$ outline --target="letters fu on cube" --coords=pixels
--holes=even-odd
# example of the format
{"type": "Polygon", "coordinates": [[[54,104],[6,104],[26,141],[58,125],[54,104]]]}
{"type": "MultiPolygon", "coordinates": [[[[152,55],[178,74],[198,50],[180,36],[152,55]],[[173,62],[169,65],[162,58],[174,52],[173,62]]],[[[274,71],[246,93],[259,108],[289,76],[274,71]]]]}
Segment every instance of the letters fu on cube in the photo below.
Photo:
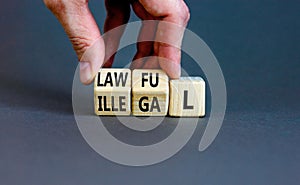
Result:
{"type": "Polygon", "coordinates": [[[200,77],[182,77],[179,79],[173,80],[169,80],[168,76],[161,70],[149,70],[137,69],[132,71],[128,69],[101,69],[95,79],[94,86],[94,95],[95,115],[129,115],[131,114],[135,116],[165,116],[168,114],[175,117],[201,117],[205,115],[205,81],[200,77]]]}

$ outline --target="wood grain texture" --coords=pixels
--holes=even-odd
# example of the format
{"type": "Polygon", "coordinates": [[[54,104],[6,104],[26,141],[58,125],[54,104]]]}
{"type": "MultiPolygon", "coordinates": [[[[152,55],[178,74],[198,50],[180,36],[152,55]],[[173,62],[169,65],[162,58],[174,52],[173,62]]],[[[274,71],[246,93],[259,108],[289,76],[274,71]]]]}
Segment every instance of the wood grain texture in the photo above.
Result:
{"type": "Polygon", "coordinates": [[[132,114],[135,116],[164,116],[168,113],[169,95],[169,85],[168,81],[169,81],[168,77],[164,71],[160,70],[151,70],[147,69],[145,70],[137,69],[132,71],[132,114]]]}
{"type": "Polygon", "coordinates": [[[205,81],[200,77],[181,77],[180,79],[174,80],[170,80],[170,97],[169,114],[170,116],[181,117],[201,117],[205,116],[205,81]]]}
{"type": "Polygon", "coordinates": [[[94,105],[95,105],[94,109],[96,115],[131,115],[131,70],[127,69],[113,69],[101,69],[95,79],[94,84],[94,105]]]}

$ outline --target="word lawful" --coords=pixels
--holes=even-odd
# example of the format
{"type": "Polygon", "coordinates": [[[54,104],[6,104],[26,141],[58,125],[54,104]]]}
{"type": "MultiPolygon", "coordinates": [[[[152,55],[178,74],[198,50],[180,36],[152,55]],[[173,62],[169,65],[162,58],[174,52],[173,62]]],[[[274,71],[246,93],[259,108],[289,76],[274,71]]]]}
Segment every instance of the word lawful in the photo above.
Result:
{"type": "Polygon", "coordinates": [[[94,86],[94,95],[95,115],[129,115],[131,114],[135,116],[165,116],[168,114],[175,117],[201,117],[205,116],[205,81],[200,77],[182,77],[179,79],[173,80],[169,80],[168,76],[161,70],[149,70],[137,69],[132,71],[128,69],[101,69],[95,79],[94,86]]]}

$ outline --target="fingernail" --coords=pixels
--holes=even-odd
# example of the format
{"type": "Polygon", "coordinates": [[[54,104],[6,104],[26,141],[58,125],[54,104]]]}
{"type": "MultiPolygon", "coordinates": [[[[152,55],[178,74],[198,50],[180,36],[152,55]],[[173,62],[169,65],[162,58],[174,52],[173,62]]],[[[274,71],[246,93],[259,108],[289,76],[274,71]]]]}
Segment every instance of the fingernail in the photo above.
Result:
{"type": "Polygon", "coordinates": [[[90,62],[81,61],[80,63],[79,61],[80,65],[80,79],[83,84],[90,84],[92,81],[93,76],[92,74],[92,70],[90,62]]]}

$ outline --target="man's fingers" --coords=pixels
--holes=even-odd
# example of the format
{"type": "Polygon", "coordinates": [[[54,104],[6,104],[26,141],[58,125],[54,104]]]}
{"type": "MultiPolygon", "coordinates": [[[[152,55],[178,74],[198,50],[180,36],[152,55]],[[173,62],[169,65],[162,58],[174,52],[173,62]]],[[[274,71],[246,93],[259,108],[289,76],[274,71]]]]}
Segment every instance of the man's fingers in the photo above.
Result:
{"type": "Polygon", "coordinates": [[[139,69],[143,67],[145,62],[145,57],[150,56],[153,52],[153,42],[149,41],[151,42],[138,42],[137,45],[137,51],[134,57],[130,67],[132,69],[139,69]]]}
{"type": "Polygon", "coordinates": [[[92,83],[93,79],[103,62],[104,56],[104,46],[99,29],[89,9],[87,0],[44,0],[46,5],[53,13],[57,18],[62,25],[67,34],[80,61],[82,61],[80,64],[80,79],[82,83],[87,84],[92,83]],[[97,40],[97,46],[100,51],[93,53],[90,51],[88,55],[85,55],[84,60],[82,57],[89,47],[91,47],[97,40]]]}
{"type": "Polygon", "coordinates": [[[137,51],[134,57],[133,61],[131,65],[131,69],[142,68],[145,60],[137,60],[143,58],[144,58],[153,54],[154,44],[153,39],[154,41],[156,30],[157,24],[155,21],[143,21],[145,20],[152,20],[155,18],[151,15],[150,15],[138,1],[136,1],[131,4],[136,15],[142,20],[143,20],[140,30],[138,38],[137,47],[137,51]],[[145,42],[140,42],[143,41],[145,42]]]}
{"type": "Polygon", "coordinates": [[[158,60],[160,68],[166,72],[170,78],[175,79],[180,77],[181,68],[180,64],[181,60],[181,43],[183,35],[183,32],[184,28],[174,24],[172,24],[168,22],[160,22],[158,26],[156,37],[155,39],[156,41],[154,45],[154,54],[159,57],[158,60]]]}
{"type": "Polygon", "coordinates": [[[114,59],[115,53],[117,51],[121,37],[124,31],[125,27],[126,26],[122,27],[124,29],[119,29],[111,31],[109,31],[113,29],[128,22],[130,15],[130,5],[128,1],[124,0],[105,0],[105,5],[107,12],[107,14],[104,26],[104,32],[109,32],[105,34],[105,35],[104,39],[106,47],[105,53],[105,57],[104,61],[105,61],[104,67],[111,67],[114,59]]]}
{"type": "Polygon", "coordinates": [[[149,13],[154,16],[161,20],[158,25],[155,37],[154,50],[154,55],[159,57],[158,60],[160,67],[167,73],[170,78],[179,78],[181,69],[180,67],[181,53],[181,44],[185,28],[188,22],[189,18],[189,12],[188,8],[185,3],[181,0],[166,0],[162,1],[152,0],[139,0],[140,2],[149,13]]]}

